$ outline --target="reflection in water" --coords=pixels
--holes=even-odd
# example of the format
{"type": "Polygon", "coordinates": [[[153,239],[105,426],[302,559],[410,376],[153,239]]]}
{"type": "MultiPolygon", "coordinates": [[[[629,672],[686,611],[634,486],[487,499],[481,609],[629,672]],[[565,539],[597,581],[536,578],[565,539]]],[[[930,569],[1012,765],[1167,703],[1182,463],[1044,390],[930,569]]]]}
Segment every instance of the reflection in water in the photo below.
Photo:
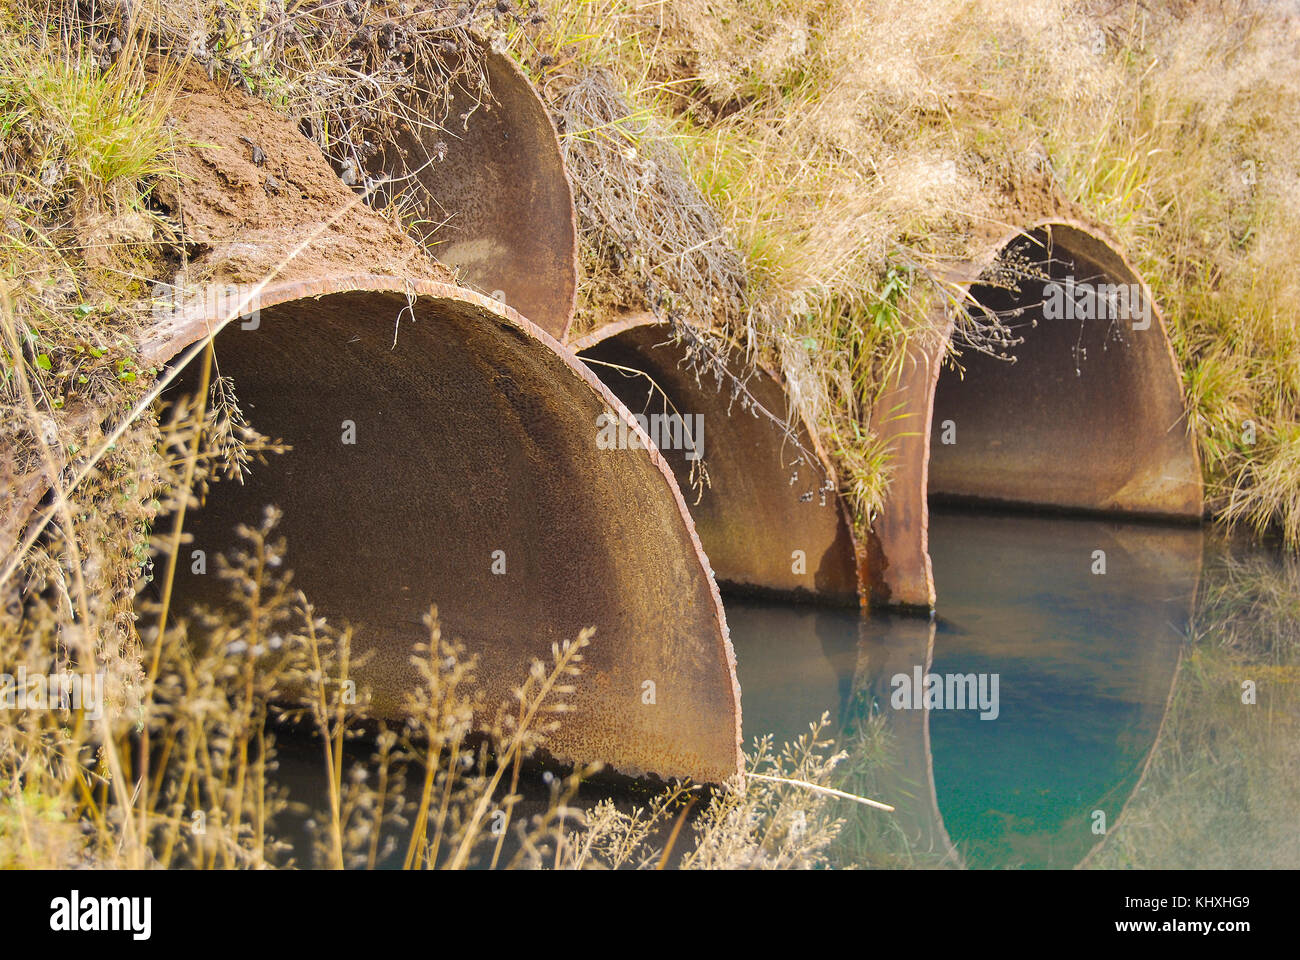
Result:
{"type": "MultiPolygon", "coordinates": [[[[727,600],[727,615],[738,659],[746,739],[770,733],[778,745],[807,733],[810,722],[828,712],[845,758],[833,786],[897,805],[892,816],[849,803],[835,813],[848,821],[830,856],[836,864],[877,866],[1066,867],[1081,863],[1107,867],[1300,866],[1300,613],[1300,563],[1256,546],[1233,546],[1195,530],[1096,520],[932,513],[930,540],[940,598],[939,617],[859,616],[851,611],[727,600]],[[896,679],[921,674],[998,676],[997,719],[985,720],[973,709],[895,709],[896,679]],[[1242,705],[1242,678],[1258,686],[1257,701],[1242,705]]],[[[284,740],[277,779],[305,809],[291,829],[299,862],[308,864],[323,835],[318,822],[324,796],[318,744],[284,740]]],[[[650,785],[584,784],[574,804],[585,809],[610,796],[624,810],[649,803],[650,785]]],[[[521,812],[545,810],[551,789],[535,771],[520,782],[521,812]]],[[[399,866],[405,839],[379,862],[399,866]]],[[[371,749],[358,743],[354,760],[363,765],[371,749]]]]}
{"type": "Polygon", "coordinates": [[[829,712],[833,730],[843,727],[850,704],[857,658],[859,616],[851,611],[760,601],[727,599],[726,614],[739,665],[746,749],[757,734],[771,734],[776,743],[792,742],[808,731],[809,724],[824,712],[829,712]]]}
{"type": "Polygon", "coordinates": [[[880,797],[898,806],[896,821],[913,862],[998,866],[1068,867],[1080,862],[1119,818],[1155,744],[1174,681],[1201,565],[1202,535],[1198,530],[1081,519],[935,513],[929,536],[940,600],[938,621],[905,616],[858,618],[825,611],[728,605],[742,688],[746,736],[769,730],[782,740],[803,731],[809,719],[827,709],[842,726],[860,726],[864,714],[879,713],[889,734],[890,762],[873,784],[880,797]],[[920,674],[998,677],[997,718],[981,719],[979,709],[896,709],[895,678],[920,674]]]}
{"type": "Polygon", "coordinates": [[[935,672],[1000,673],[1001,711],[998,720],[984,723],[974,713],[948,710],[931,713],[930,725],[937,798],[948,828],[970,865],[1070,867],[1081,860],[1119,816],[1154,745],[1173,683],[1183,636],[1191,616],[1201,560],[1201,533],[1197,530],[1030,517],[983,518],[951,514],[933,527],[931,548],[946,621],[959,628],[941,632],[935,643],[935,672]]]}

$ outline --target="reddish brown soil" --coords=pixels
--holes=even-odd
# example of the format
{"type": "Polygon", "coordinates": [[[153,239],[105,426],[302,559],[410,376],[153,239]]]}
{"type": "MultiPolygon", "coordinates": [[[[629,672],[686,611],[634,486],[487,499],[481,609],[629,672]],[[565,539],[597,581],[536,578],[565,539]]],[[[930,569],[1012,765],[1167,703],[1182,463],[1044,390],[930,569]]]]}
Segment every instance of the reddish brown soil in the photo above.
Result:
{"type": "Polygon", "coordinates": [[[454,275],[399,229],[371,210],[354,190],[343,183],[316,144],[306,138],[288,118],[222,80],[212,81],[195,69],[186,75],[169,117],[178,143],[172,160],[181,177],[158,184],[154,196],[180,228],[188,253],[187,280],[252,284],[274,273],[279,280],[304,280],[342,274],[372,274],[449,281],[454,275]]]}

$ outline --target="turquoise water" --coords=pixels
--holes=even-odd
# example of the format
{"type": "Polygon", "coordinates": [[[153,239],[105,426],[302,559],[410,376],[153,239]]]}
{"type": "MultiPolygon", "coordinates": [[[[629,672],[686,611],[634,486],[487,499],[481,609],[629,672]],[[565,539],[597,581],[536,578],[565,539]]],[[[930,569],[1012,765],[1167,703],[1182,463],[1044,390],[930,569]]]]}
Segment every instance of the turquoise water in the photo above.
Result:
{"type": "MultiPolygon", "coordinates": [[[[872,785],[881,799],[897,805],[896,828],[914,863],[982,867],[1069,867],[1079,864],[1119,824],[1137,790],[1146,788],[1144,772],[1165,722],[1195,624],[1202,645],[1216,646],[1218,625],[1206,613],[1246,608],[1262,630],[1276,629],[1253,595],[1224,604],[1223,572],[1249,569],[1280,581],[1262,584],[1237,575],[1235,588],[1275,597],[1293,588],[1280,558],[1261,547],[1233,547],[1196,529],[1084,519],[939,513],[931,519],[931,549],[939,601],[936,619],[896,616],[858,618],[850,613],[731,601],[727,607],[742,689],[746,738],[763,730],[790,740],[825,709],[837,730],[858,729],[874,715],[887,731],[891,758],[872,785]],[[935,709],[912,709],[894,691],[917,673],[985,678],[987,694],[997,677],[997,713],[935,700],[935,709]]],[[[1253,722],[1259,715],[1233,711],[1233,690],[1226,690],[1226,723],[1253,722]]],[[[1294,717],[1278,716],[1276,729],[1294,731],[1294,717]]],[[[1212,766],[1204,777],[1207,796],[1216,791],[1212,766]]],[[[838,747],[853,751],[854,738],[843,733],[838,747]]]]}
{"type": "MultiPolygon", "coordinates": [[[[738,665],[746,740],[770,733],[778,744],[806,734],[810,722],[828,713],[835,749],[849,752],[836,785],[896,805],[893,815],[842,802],[834,813],[848,820],[830,855],[835,865],[868,867],[1065,868],[1076,866],[1300,866],[1300,656],[1300,564],[1260,545],[1237,543],[1195,529],[1099,520],[935,512],[929,536],[939,601],[936,617],[884,615],[724,597],[738,665]],[[898,679],[919,673],[980,679],[997,678],[996,711],[947,701],[932,709],[912,709],[897,698],[898,679]],[[1235,688],[1241,676],[1259,680],[1259,704],[1244,707],[1235,688]],[[1163,743],[1166,763],[1153,762],[1163,743]]],[[[284,733],[276,778],[299,804],[284,819],[299,863],[310,863],[322,837],[320,746],[284,733]]],[[[651,788],[595,782],[584,785],[575,805],[588,807],[610,796],[625,810],[648,803],[651,788]]],[[[534,769],[519,784],[523,814],[545,810],[550,790],[534,769]]],[[[373,748],[363,739],[350,747],[351,760],[364,765],[373,748]]],[[[380,863],[399,866],[404,839],[380,863]]]]}

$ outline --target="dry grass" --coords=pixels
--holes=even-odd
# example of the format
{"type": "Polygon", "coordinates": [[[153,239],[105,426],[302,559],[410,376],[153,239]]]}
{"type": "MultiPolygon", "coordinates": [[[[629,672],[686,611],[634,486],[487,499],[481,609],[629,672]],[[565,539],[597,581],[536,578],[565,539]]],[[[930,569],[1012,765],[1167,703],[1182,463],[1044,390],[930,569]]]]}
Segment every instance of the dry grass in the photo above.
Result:
{"type": "Polygon", "coordinates": [[[1171,704],[1143,784],[1088,865],[1105,868],[1178,869],[1225,869],[1286,867],[1294,864],[1300,852],[1295,825],[1300,819],[1300,801],[1294,787],[1300,772],[1300,571],[1294,559],[1256,555],[1242,560],[1227,555],[1207,571],[1202,596],[1191,630],[1191,649],[1179,672],[1171,704]],[[1256,685],[1256,703],[1242,703],[1244,680],[1256,685]]]}
{"type": "MultiPolygon", "coordinates": [[[[720,211],[723,245],[743,259],[744,274],[680,273],[675,294],[689,323],[717,329],[781,369],[807,418],[820,425],[863,524],[880,508],[890,467],[875,438],[862,428],[885,372],[902,361],[907,338],[933,298],[945,295],[944,270],[1007,229],[1053,211],[1093,219],[1115,233],[1152,285],[1170,320],[1215,509],[1224,520],[1279,527],[1294,546],[1300,531],[1295,425],[1300,407],[1300,348],[1294,323],[1300,292],[1295,266],[1297,162],[1296,20],[1253,1],[1186,4],[1033,2],[1011,5],[975,0],[946,0],[918,15],[914,5],[894,0],[687,0],[672,4],[633,0],[548,0],[549,31],[516,43],[560,116],[568,93],[610,76],[628,105],[602,114],[602,129],[630,130],[601,154],[600,169],[618,170],[617,149],[634,143],[639,158],[670,147],[681,152],[699,197],[720,211]],[[1253,423],[1255,442],[1241,440],[1253,423]]],[[[650,262],[664,245],[665,212],[642,212],[645,229],[631,244],[621,228],[615,257],[607,244],[611,218],[595,207],[586,219],[588,303],[594,312],[605,309],[626,263],[650,262]]],[[[685,227],[668,238],[680,250],[707,238],[685,227]]]]}
{"type": "Polygon", "coordinates": [[[808,733],[776,750],[769,737],[756,738],[746,758],[746,772],[775,778],[767,781],[749,777],[745,786],[708,794],[697,816],[690,817],[702,795],[689,784],[678,784],[652,797],[646,805],[623,809],[611,799],[600,802],[585,814],[582,829],[571,834],[556,865],[564,868],[711,869],[806,869],[830,865],[829,851],[844,825],[833,798],[814,788],[827,785],[844,754],[830,754],[829,717],[810,724],[808,733]]]}
{"type": "MultiPolygon", "coordinates": [[[[217,610],[195,607],[160,634],[156,626],[142,630],[153,661],[136,695],[115,686],[102,728],[84,723],[84,714],[34,710],[7,715],[0,731],[0,864],[10,867],[97,866],[220,868],[326,867],[336,869],[399,865],[407,869],[692,867],[805,867],[822,865],[839,826],[826,799],[795,783],[758,783],[712,793],[680,783],[650,798],[648,808],[621,809],[610,800],[585,810],[574,802],[579,786],[599,768],[580,769],[563,778],[544,775],[551,792],[538,813],[519,810],[521,765],[537,752],[563,711],[591,632],[556,647],[550,664],[539,661],[487,727],[473,722],[483,705],[474,681],[475,661],[459,644],[443,638],[435,608],[426,619],[430,637],[414,654],[423,681],[411,691],[404,724],[367,723],[367,691],[352,681],[351,637],[320,619],[281,565],[287,546],[275,533],[278,512],[269,508],[259,527],[240,529],[244,544],[214,572],[228,586],[230,600],[217,610]],[[323,791],[305,810],[295,810],[279,768],[279,737],[317,744],[323,791]],[[293,824],[309,829],[313,846],[305,862],[294,857],[293,824]],[[682,831],[692,809],[703,797],[702,812],[682,831]]],[[[825,756],[824,722],[777,755],[766,740],[758,744],[750,768],[801,781],[823,783],[840,758],[825,756]]],[[[24,638],[22,647],[0,649],[5,661],[55,669],[35,656],[67,620],[58,608],[30,592],[17,622],[4,622],[3,637],[24,638]]],[[[162,604],[138,602],[143,622],[161,623],[162,604]]],[[[171,445],[187,449],[190,437],[177,433],[171,445]]],[[[86,659],[73,655],[72,669],[87,669],[86,659]]]]}
{"type": "MultiPolygon", "coordinates": [[[[33,671],[106,672],[111,710],[100,720],[54,712],[6,713],[0,728],[0,864],[282,866],[293,862],[281,828],[291,808],[276,781],[276,733],[295,723],[312,731],[328,785],[312,864],[367,867],[397,857],[404,866],[821,866],[844,811],[815,793],[759,780],[721,794],[677,786],[638,811],[602,804],[584,814],[573,804],[582,775],[552,781],[541,813],[518,814],[521,762],[539,748],[585,636],[535,668],[481,742],[468,735],[473,663],[441,635],[434,613],[411,727],[380,730],[356,759],[364,702],[346,703],[350,638],[320,621],[277,566],[273,519],[248,532],[248,550],[222,569],[244,611],[171,611],[168,586],[184,533],[181,517],[208,482],[233,481],[247,461],[278,448],[243,422],[232,386],[218,377],[198,403],[132,419],[157,372],[138,367],[132,346],[164,257],[184,256],[180,227],[157,216],[149,194],[168,169],[170,60],[145,71],[149,51],[179,54],[240,81],[299,121],[341,171],[363,169],[373,138],[397,123],[445,124],[450,82],[477,83],[471,33],[511,47],[538,83],[556,118],[576,184],[585,249],[580,321],[590,327],[616,308],[653,309],[696,345],[700,375],[715,375],[728,348],[779,368],[805,417],[820,428],[864,525],[883,503],[891,464],[864,424],[885,372],[900,362],[915,321],[944,290],[943,270],[1022,218],[1062,208],[1107,225],[1137,261],[1169,316],[1216,510],[1223,517],[1300,540],[1300,280],[1293,256],[1300,175],[1295,23],[1247,2],[1188,5],[942,2],[920,17],[902,0],[681,0],[567,0],[413,10],[394,3],[325,3],[292,9],[218,0],[124,6],[30,5],[11,0],[0,6],[0,216],[5,244],[0,258],[0,474],[7,501],[36,473],[54,485],[48,527],[0,584],[0,655],[33,671]]],[[[868,786],[883,745],[867,728],[846,770],[814,733],[779,755],[760,742],[755,768],[813,782],[868,786]]],[[[905,862],[875,821],[848,825],[867,862],[905,862]]],[[[1168,782],[1190,797],[1196,771],[1174,765],[1168,782]]]]}

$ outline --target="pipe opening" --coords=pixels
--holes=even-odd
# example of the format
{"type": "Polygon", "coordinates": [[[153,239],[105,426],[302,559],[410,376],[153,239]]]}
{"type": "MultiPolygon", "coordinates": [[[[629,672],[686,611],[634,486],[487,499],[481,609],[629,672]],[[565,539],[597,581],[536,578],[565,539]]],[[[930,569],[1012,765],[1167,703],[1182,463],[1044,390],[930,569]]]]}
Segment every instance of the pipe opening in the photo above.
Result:
{"type": "Polygon", "coordinates": [[[929,549],[929,500],[1193,521],[1201,516],[1203,495],[1198,454],[1186,421],[1180,371],[1161,318],[1143,282],[1120,254],[1089,227],[1053,220],[1033,226],[998,244],[992,257],[961,267],[953,273],[970,294],[970,316],[995,316],[1023,342],[1007,344],[1014,363],[962,348],[960,373],[945,360],[949,338],[976,336],[941,305],[919,321],[924,333],[909,340],[907,359],[874,406],[872,426],[892,449],[893,472],[887,505],[875,519],[866,547],[872,604],[933,610],[936,598],[929,549]]]}
{"type": "Polygon", "coordinates": [[[970,288],[969,320],[997,317],[1014,337],[1003,358],[967,348],[959,359],[962,372],[945,366],[936,386],[930,444],[929,495],[932,500],[954,500],[1195,519],[1201,512],[1199,471],[1185,422],[1180,380],[1162,325],[1146,289],[1128,267],[1100,241],[1074,228],[1049,225],[1014,239],[1001,250],[996,266],[970,288]]]}
{"type": "MultiPolygon", "coordinates": [[[[809,432],[790,409],[781,382],[761,368],[742,378],[743,389],[707,370],[704,361],[692,362],[687,343],[674,341],[669,326],[646,318],[614,324],[573,344],[580,357],[633,414],[642,417],[677,478],[716,577],[725,589],[744,594],[845,606],[859,606],[859,567],[851,526],[837,493],[836,478],[809,432]],[[672,416],[678,416],[697,433],[678,443],[672,416]]],[[[729,369],[743,371],[745,366],[732,362],[729,369]]]]}
{"type": "MultiPolygon", "coordinates": [[[[444,637],[460,639],[477,659],[487,720],[525,677],[532,658],[549,661],[551,645],[597,627],[563,725],[547,739],[549,753],[565,762],[601,761],[618,772],[722,781],[738,772],[739,705],[731,651],[717,595],[671,477],[649,451],[601,451],[595,441],[598,416],[617,407],[577,362],[526,322],[500,314],[484,300],[438,284],[413,299],[394,289],[347,289],[263,304],[256,330],[233,323],[215,338],[220,373],[233,379],[241,407],[254,428],[293,446],[239,483],[215,483],[205,504],[186,518],[194,547],[213,555],[231,548],[237,523],[256,525],[266,504],[279,505],[293,581],[335,626],[354,625],[354,650],[372,657],[356,674],[372,690],[375,716],[401,717],[405,694],[417,683],[411,647],[429,638],[421,617],[437,603],[444,637]],[[657,707],[648,709],[641,700],[646,680],[658,687],[657,707]]],[[[182,563],[176,588],[179,597],[221,603],[216,577],[195,575],[182,563]]],[[[189,370],[176,390],[192,394],[197,374],[189,370]]]]}

